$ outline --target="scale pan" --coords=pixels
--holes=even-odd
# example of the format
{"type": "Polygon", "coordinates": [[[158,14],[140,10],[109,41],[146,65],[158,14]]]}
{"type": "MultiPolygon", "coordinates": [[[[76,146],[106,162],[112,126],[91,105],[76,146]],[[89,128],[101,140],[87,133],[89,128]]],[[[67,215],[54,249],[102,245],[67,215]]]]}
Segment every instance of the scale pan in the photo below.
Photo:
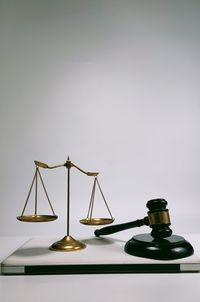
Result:
{"type": "Polygon", "coordinates": [[[59,217],[55,215],[24,215],[22,216],[18,216],[17,219],[24,222],[47,222],[55,220],[59,217]]]}
{"type": "Polygon", "coordinates": [[[86,219],[81,219],[80,222],[81,223],[85,225],[103,225],[112,223],[115,220],[112,218],[84,218],[86,219]]]}

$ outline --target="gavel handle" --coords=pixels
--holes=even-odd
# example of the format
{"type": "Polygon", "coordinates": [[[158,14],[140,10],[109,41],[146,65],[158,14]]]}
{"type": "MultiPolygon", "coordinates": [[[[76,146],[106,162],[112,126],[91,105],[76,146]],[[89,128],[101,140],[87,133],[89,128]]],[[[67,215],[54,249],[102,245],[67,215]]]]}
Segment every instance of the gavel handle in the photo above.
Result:
{"type": "Polygon", "coordinates": [[[149,221],[148,217],[144,217],[143,219],[140,219],[126,223],[114,225],[112,226],[104,227],[100,229],[95,230],[94,234],[95,234],[96,237],[98,237],[102,235],[107,235],[115,233],[121,231],[131,228],[138,227],[145,225],[149,225],[149,221]]]}

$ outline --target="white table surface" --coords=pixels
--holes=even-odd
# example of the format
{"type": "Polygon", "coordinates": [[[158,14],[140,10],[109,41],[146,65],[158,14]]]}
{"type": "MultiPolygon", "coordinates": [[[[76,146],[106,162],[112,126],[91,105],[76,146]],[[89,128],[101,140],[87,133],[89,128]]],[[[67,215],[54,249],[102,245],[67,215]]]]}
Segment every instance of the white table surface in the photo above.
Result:
{"type": "MultiPolygon", "coordinates": [[[[114,302],[153,301],[170,302],[168,301],[184,302],[188,301],[195,302],[200,301],[200,273],[180,273],[176,274],[113,274],[79,275],[64,275],[20,276],[10,276],[0,275],[0,301],[5,302],[13,302],[17,301],[24,302],[40,301],[44,302],[59,301],[71,302],[78,301],[97,302],[109,300],[114,302]]],[[[23,244],[29,238],[25,237],[0,237],[0,261],[2,261],[10,254],[23,244]]]]}

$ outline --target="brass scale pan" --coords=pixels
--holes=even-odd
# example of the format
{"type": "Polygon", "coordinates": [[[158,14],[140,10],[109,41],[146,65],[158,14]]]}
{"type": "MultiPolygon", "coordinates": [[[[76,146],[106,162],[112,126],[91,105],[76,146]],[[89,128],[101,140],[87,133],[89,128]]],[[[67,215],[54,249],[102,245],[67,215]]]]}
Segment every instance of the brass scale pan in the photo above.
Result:
{"type": "Polygon", "coordinates": [[[59,217],[55,215],[40,215],[36,214],[38,215],[25,215],[19,216],[16,218],[20,221],[25,222],[47,222],[56,220],[59,217]]]}
{"type": "Polygon", "coordinates": [[[81,219],[80,222],[81,223],[85,225],[103,225],[112,223],[115,220],[112,218],[87,218],[85,219],[81,219]]]}

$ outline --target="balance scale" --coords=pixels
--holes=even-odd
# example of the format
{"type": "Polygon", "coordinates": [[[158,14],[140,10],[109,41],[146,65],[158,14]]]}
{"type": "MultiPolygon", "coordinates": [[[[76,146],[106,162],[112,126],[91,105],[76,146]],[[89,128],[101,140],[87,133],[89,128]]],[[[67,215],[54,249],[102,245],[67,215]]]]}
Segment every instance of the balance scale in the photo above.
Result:
{"type": "Polygon", "coordinates": [[[87,246],[82,242],[75,239],[71,236],[69,231],[70,229],[70,172],[72,167],[77,169],[84,174],[90,177],[94,177],[94,180],[90,200],[88,211],[86,218],[80,220],[80,223],[87,225],[103,225],[113,223],[114,219],[109,208],[104,195],[102,189],[98,180],[98,176],[99,172],[87,172],[82,169],[70,161],[69,156],[67,160],[64,164],[59,165],[50,166],[45,163],[38,161],[34,161],[36,169],[33,178],[28,194],[24,207],[20,216],[17,217],[18,220],[24,222],[47,222],[52,221],[57,219],[58,217],[55,213],[48,195],[47,190],[42,177],[40,170],[40,168],[47,169],[53,169],[63,167],[67,168],[67,200],[66,204],[67,210],[67,232],[65,237],[58,241],[57,241],[50,246],[50,250],[57,251],[62,251],[66,252],[79,250],[84,248],[87,246]],[[93,211],[95,196],[96,186],[99,189],[104,202],[110,216],[109,218],[93,218],[93,211]],[[43,188],[52,213],[51,215],[44,215],[38,214],[38,183],[39,179],[43,188]],[[33,185],[35,188],[35,209],[34,214],[25,215],[25,211],[30,198],[31,193],[33,189],[33,185]]]}

